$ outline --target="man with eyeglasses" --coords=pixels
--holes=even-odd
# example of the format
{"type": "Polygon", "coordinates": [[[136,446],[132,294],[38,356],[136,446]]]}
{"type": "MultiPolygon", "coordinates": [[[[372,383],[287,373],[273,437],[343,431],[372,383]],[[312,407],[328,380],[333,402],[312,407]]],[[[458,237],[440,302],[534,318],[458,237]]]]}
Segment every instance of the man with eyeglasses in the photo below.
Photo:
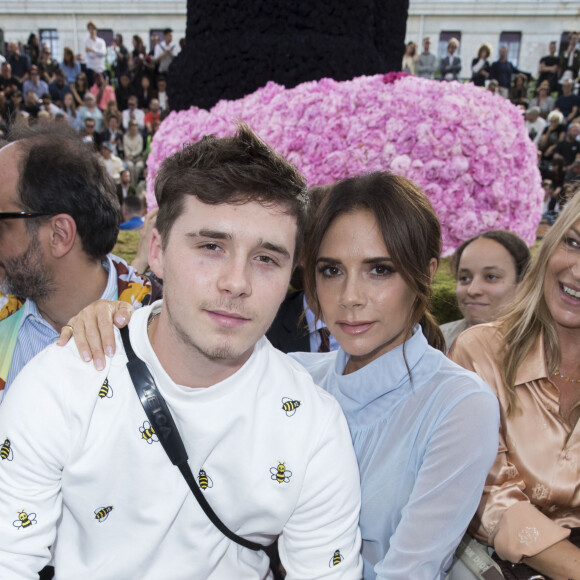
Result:
{"type": "Polygon", "coordinates": [[[148,280],[141,277],[121,259],[110,254],[117,237],[120,220],[120,211],[114,184],[96,155],[73,130],[52,125],[46,129],[40,127],[21,136],[0,150],[0,300],[0,399],[27,362],[57,338],[61,329],[71,317],[97,298],[116,298],[130,302],[135,306],[149,302],[152,288],[148,280]]]}
{"type": "Polygon", "coordinates": [[[30,68],[29,75],[29,79],[23,82],[23,93],[26,95],[29,91],[33,91],[40,100],[43,95],[49,92],[49,87],[47,83],[40,78],[39,68],[35,65],[30,68]]]}

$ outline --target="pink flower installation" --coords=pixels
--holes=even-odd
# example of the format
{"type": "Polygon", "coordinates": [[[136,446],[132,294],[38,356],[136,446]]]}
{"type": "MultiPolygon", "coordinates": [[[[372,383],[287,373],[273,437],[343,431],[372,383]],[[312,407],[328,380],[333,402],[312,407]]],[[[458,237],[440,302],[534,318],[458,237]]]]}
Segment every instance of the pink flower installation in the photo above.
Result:
{"type": "Polygon", "coordinates": [[[207,134],[226,136],[234,133],[237,120],[244,120],[270,145],[300,168],[310,185],[327,184],[357,174],[386,169],[409,178],[419,185],[429,197],[442,225],[444,255],[450,255],[462,241],[488,229],[507,229],[519,235],[530,245],[534,243],[544,194],[537,165],[536,148],[528,137],[521,112],[504,98],[469,84],[433,81],[405,75],[378,75],[341,82],[326,79],[304,83],[290,90],[272,82],[240,100],[219,102],[209,111],[193,107],[187,111],[173,112],[164,120],[154,138],[148,161],[147,201],[150,209],[156,206],[152,185],[163,159],[207,134]]]}

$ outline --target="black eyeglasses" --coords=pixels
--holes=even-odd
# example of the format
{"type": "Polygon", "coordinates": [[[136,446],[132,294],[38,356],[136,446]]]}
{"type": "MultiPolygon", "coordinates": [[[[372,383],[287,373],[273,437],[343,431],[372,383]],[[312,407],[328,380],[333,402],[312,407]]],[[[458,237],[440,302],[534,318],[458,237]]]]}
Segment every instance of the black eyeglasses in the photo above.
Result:
{"type": "Polygon", "coordinates": [[[56,214],[45,212],[36,212],[20,211],[15,212],[0,212],[0,220],[5,219],[9,219],[22,218],[26,219],[39,217],[46,216],[56,215],[56,214]]]}

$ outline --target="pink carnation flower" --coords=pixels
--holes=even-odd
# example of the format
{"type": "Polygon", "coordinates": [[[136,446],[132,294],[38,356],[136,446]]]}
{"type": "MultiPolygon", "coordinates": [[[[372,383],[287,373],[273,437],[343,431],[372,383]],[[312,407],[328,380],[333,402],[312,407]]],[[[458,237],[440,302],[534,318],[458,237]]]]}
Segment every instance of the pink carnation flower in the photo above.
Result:
{"type": "Polygon", "coordinates": [[[219,101],[210,112],[193,107],[189,111],[173,112],[164,120],[154,138],[148,161],[147,201],[150,209],[156,206],[153,190],[154,179],[164,159],[207,134],[232,135],[239,120],[245,121],[268,143],[298,167],[311,185],[331,183],[342,178],[377,170],[388,170],[414,180],[429,197],[442,225],[443,255],[449,255],[465,239],[491,228],[505,228],[517,233],[530,245],[534,242],[543,198],[535,147],[527,135],[521,113],[506,100],[470,84],[441,83],[399,73],[389,73],[339,82],[329,79],[307,82],[289,90],[273,82],[236,101],[219,101]]]}

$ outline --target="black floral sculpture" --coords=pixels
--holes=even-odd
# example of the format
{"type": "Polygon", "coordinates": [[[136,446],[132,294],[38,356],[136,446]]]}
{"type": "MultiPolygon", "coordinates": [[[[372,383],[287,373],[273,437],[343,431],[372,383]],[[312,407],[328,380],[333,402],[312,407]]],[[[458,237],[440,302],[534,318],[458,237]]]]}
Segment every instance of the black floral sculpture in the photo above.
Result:
{"type": "Polygon", "coordinates": [[[181,110],[194,105],[208,109],[221,99],[237,99],[272,81],[291,87],[303,82],[328,77],[338,80],[347,80],[357,76],[400,70],[404,46],[408,0],[337,0],[333,1],[293,0],[196,0],[188,0],[186,47],[172,64],[169,73],[169,98],[172,109],[181,110]]]}

